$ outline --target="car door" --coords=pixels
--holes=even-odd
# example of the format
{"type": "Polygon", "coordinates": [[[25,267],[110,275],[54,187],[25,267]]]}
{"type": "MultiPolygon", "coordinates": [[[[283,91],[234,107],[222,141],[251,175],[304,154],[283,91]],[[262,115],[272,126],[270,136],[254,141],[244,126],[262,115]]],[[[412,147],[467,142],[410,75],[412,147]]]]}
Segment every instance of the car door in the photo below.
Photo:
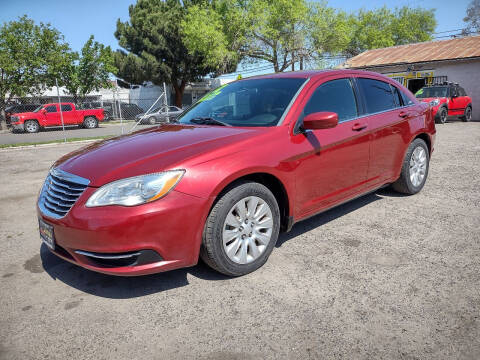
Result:
{"type": "Polygon", "coordinates": [[[369,157],[369,143],[368,124],[366,118],[358,118],[361,113],[351,78],[337,77],[322,81],[313,87],[300,106],[302,110],[299,116],[290,141],[295,145],[295,155],[296,200],[295,217],[299,219],[308,216],[349,198],[364,190],[368,167],[369,157]],[[328,129],[300,131],[304,116],[313,112],[330,111],[337,113],[339,118],[339,124],[334,128],[328,129]]]}
{"type": "Polygon", "coordinates": [[[62,104],[61,107],[64,125],[73,125],[77,124],[76,113],[77,112],[73,111],[72,106],[69,104],[62,104]]]}
{"type": "Polygon", "coordinates": [[[391,84],[375,78],[357,77],[355,79],[361,92],[372,136],[370,150],[370,163],[368,173],[368,181],[372,184],[377,184],[393,177],[397,170],[398,164],[398,159],[403,159],[403,152],[405,148],[405,143],[402,135],[409,132],[409,121],[416,115],[413,110],[414,104],[412,100],[404,106],[404,101],[400,91],[397,87],[391,84]]]}
{"type": "Polygon", "coordinates": [[[52,104],[45,107],[45,118],[43,126],[56,126],[61,125],[60,115],[58,110],[58,106],[56,104],[52,104]]]}

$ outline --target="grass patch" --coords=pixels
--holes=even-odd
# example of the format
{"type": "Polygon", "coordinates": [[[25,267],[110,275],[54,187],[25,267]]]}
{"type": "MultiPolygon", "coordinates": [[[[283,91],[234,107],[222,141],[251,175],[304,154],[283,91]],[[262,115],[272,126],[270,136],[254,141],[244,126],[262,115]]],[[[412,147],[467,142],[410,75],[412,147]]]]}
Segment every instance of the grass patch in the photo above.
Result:
{"type": "MultiPolygon", "coordinates": [[[[5,148],[17,147],[42,145],[46,144],[63,143],[65,142],[64,139],[60,139],[56,140],[52,140],[40,142],[27,142],[11,144],[0,144],[0,149],[5,148]]],[[[98,140],[111,138],[117,135],[108,135],[106,136],[87,137],[83,137],[67,138],[66,141],[67,143],[71,142],[75,142],[89,140],[98,140]]]]}

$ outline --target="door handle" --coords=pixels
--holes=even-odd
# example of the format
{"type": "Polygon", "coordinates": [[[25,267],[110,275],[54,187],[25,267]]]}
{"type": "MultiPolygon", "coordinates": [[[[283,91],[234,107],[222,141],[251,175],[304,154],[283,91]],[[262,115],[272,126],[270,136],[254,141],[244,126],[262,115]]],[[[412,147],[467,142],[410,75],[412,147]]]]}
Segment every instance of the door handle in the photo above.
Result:
{"type": "Polygon", "coordinates": [[[352,126],[352,130],[355,131],[360,131],[365,129],[366,127],[367,129],[367,124],[365,123],[356,123],[352,126]]]}
{"type": "Polygon", "coordinates": [[[408,112],[402,111],[397,115],[400,117],[405,118],[410,116],[410,114],[408,112]]]}

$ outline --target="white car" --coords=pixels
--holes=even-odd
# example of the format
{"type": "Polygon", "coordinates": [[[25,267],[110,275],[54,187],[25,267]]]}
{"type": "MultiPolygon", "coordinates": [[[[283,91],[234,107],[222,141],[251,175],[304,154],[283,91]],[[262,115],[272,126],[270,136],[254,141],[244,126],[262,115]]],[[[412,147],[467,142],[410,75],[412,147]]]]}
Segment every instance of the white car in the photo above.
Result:
{"type": "Polygon", "coordinates": [[[135,117],[136,121],[142,120],[139,124],[151,124],[169,122],[167,121],[175,120],[183,111],[182,109],[175,106],[168,106],[168,112],[166,111],[165,106],[161,106],[156,108],[152,110],[147,114],[145,116],[145,113],[139,114],[135,117]]]}

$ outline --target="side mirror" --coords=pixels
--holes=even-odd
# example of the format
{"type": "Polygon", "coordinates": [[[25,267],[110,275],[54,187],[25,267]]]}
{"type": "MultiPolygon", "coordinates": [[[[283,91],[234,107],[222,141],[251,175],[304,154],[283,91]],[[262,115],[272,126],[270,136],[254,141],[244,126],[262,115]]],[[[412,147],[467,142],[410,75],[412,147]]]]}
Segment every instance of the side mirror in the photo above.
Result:
{"type": "Polygon", "coordinates": [[[41,109],[41,112],[44,114],[46,114],[47,110],[46,112],[46,109],[41,109]]]}
{"type": "Polygon", "coordinates": [[[327,129],[336,127],[338,123],[338,114],[333,112],[315,112],[317,113],[312,113],[304,117],[303,122],[303,129],[307,130],[308,129],[314,130],[317,129],[327,129]]]}

